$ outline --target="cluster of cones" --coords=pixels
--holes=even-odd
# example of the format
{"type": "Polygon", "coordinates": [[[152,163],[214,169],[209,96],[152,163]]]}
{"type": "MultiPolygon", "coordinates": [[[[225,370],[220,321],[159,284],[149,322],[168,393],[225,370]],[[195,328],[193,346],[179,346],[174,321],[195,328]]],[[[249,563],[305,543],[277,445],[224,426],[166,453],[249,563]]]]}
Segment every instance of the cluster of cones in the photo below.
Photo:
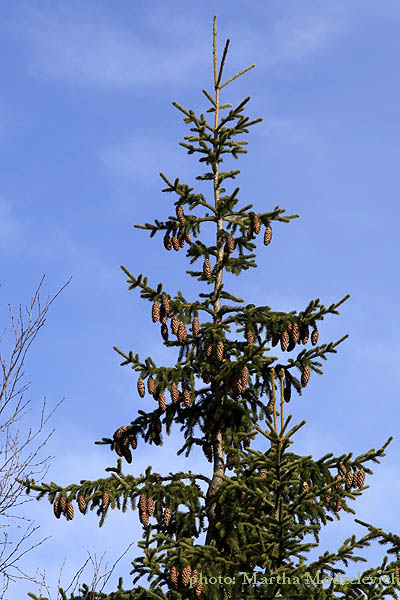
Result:
{"type": "MultiPolygon", "coordinates": [[[[166,412],[167,404],[165,394],[161,392],[157,383],[152,377],[148,377],[147,384],[148,393],[157,401],[162,412],[166,412]]],[[[190,406],[192,401],[191,393],[187,387],[180,393],[176,383],[171,383],[170,390],[171,400],[173,404],[177,404],[181,398],[187,408],[190,406]]],[[[145,385],[143,379],[139,378],[137,385],[137,389],[140,397],[143,398],[145,395],[145,385]]]]}
{"type": "MultiPolygon", "coordinates": [[[[168,341],[169,337],[169,332],[167,324],[167,319],[170,312],[170,299],[164,292],[161,296],[161,304],[156,299],[153,303],[152,308],[152,319],[153,323],[161,322],[161,335],[164,341],[168,341]]],[[[179,319],[177,315],[173,315],[171,319],[171,330],[172,334],[177,336],[178,341],[186,344],[188,336],[187,328],[185,323],[179,319]]],[[[195,315],[192,322],[192,332],[194,336],[197,336],[200,330],[199,318],[195,315]]]]}
{"type": "MultiPolygon", "coordinates": [[[[53,507],[54,514],[58,520],[63,513],[67,520],[72,520],[74,517],[74,508],[72,502],[68,502],[65,497],[66,496],[61,495],[55,499],[53,507]]],[[[77,501],[78,506],[79,510],[82,514],[86,514],[87,508],[87,504],[86,500],[83,495],[79,495],[77,501]]],[[[101,508],[103,512],[107,510],[110,502],[110,497],[108,492],[104,490],[102,498],[102,503],[101,508]]]]}
{"type": "Polygon", "coordinates": [[[123,456],[129,464],[132,462],[132,458],[131,447],[134,451],[137,447],[137,440],[136,436],[132,433],[128,433],[128,426],[121,426],[115,431],[113,436],[114,442],[114,448],[119,457],[123,456]]]}
{"type": "Polygon", "coordinates": [[[154,501],[151,497],[147,497],[143,492],[139,498],[139,519],[143,526],[147,527],[149,522],[149,518],[153,516],[155,507],[154,501]]]}
{"type": "Polygon", "coordinates": [[[203,585],[204,584],[200,583],[198,571],[195,568],[193,571],[190,565],[186,565],[180,573],[176,566],[172,566],[170,572],[170,581],[174,588],[177,588],[179,583],[186,587],[192,582],[196,597],[199,597],[201,594],[203,589],[203,585]]]}
{"type": "MultiPolygon", "coordinates": [[[[360,489],[364,487],[365,479],[365,472],[362,468],[358,471],[348,471],[346,467],[343,463],[339,463],[338,468],[339,472],[336,478],[335,488],[339,488],[344,482],[346,491],[349,491],[352,487],[360,489]]],[[[325,503],[330,503],[331,499],[331,488],[329,488],[326,493],[325,498],[325,503]]],[[[336,500],[336,511],[339,511],[342,507],[342,502],[340,498],[336,500]]]]}
{"type": "Polygon", "coordinates": [[[184,248],[185,241],[189,244],[191,244],[191,235],[186,231],[185,233],[184,227],[186,220],[182,206],[176,206],[176,212],[177,218],[181,227],[179,231],[176,235],[170,236],[169,232],[166,233],[163,240],[164,246],[167,251],[169,251],[173,248],[177,252],[180,248],[184,248]]]}
{"type": "Polygon", "coordinates": [[[271,344],[274,348],[280,341],[281,349],[283,351],[292,351],[296,345],[301,343],[305,346],[311,337],[313,347],[317,344],[319,336],[318,329],[315,324],[310,337],[309,326],[305,324],[299,326],[299,324],[295,321],[288,320],[285,325],[285,329],[282,331],[273,333],[271,339],[271,344]]]}

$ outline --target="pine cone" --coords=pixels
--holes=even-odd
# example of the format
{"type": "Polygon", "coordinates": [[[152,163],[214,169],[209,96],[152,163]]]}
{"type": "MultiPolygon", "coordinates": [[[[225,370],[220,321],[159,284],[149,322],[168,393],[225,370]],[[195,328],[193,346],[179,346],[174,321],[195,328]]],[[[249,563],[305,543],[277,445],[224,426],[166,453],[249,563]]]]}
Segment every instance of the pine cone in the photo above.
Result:
{"type": "Polygon", "coordinates": [[[185,342],[187,339],[187,332],[185,324],[181,321],[180,320],[178,327],[177,337],[180,342],[185,342]]]}
{"type": "Polygon", "coordinates": [[[118,440],[117,439],[114,443],[114,447],[115,451],[116,452],[118,456],[122,457],[122,453],[121,446],[118,440]]]}
{"type": "Polygon", "coordinates": [[[293,327],[293,322],[290,320],[289,319],[286,323],[286,330],[290,333],[292,331],[293,327]]]}
{"type": "Polygon", "coordinates": [[[132,460],[132,454],[129,448],[130,447],[126,447],[123,451],[123,455],[125,459],[128,463],[129,464],[131,464],[132,460]]]}
{"type": "Polygon", "coordinates": [[[219,341],[216,346],[216,350],[217,360],[221,362],[223,358],[224,350],[224,345],[222,341],[219,341]]]}
{"type": "Polygon", "coordinates": [[[180,246],[178,238],[175,236],[173,236],[171,240],[172,246],[175,251],[178,251],[180,246]]]}
{"type": "Polygon", "coordinates": [[[252,225],[250,223],[250,225],[247,230],[247,239],[249,240],[253,238],[253,233],[254,233],[252,225]]]}
{"type": "Polygon", "coordinates": [[[66,508],[66,515],[68,520],[72,520],[74,516],[74,509],[72,503],[68,502],[66,508]]]}
{"type": "Polygon", "coordinates": [[[328,488],[328,489],[325,496],[325,501],[326,503],[330,503],[331,499],[331,488],[328,488]]]}
{"type": "Polygon", "coordinates": [[[263,468],[260,471],[260,476],[262,479],[266,479],[267,477],[267,469],[263,468]]]}
{"type": "Polygon", "coordinates": [[[175,565],[171,567],[170,576],[170,580],[174,586],[176,586],[178,582],[179,573],[175,565]]]}
{"type": "Polygon", "coordinates": [[[241,379],[239,378],[235,380],[233,384],[233,391],[235,396],[239,396],[244,391],[241,379]]]}
{"type": "Polygon", "coordinates": [[[207,442],[203,442],[203,451],[206,457],[209,462],[212,462],[213,454],[212,448],[211,444],[207,442]]]}
{"type": "Polygon", "coordinates": [[[277,333],[273,333],[272,338],[271,344],[274,348],[277,345],[280,340],[280,333],[276,332],[277,333]]]}
{"type": "Polygon", "coordinates": [[[287,352],[291,352],[295,347],[295,345],[293,341],[291,340],[289,340],[289,343],[287,347],[287,352]]]}
{"type": "Polygon", "coordinates": [[[199,333],[200,328],[199,324],[199,320],[197,316],[196,315],[193,319],[192,324],[192,331],[193,335],[197,336],[199,333]]]}
{"type": "Polygon", "coordinates": [[[154,380],[151,376],[150,378],[149,376],[147,384],[148,388],[148,392],[150,395],[154,395],[156,391],[156,385],[154,380]]]}
{"type": "Polygon", "coordinates": [[[67,513],[66,512],[67,506],[67,502],[65,497],[63,496],[61,496],[59,500],[60,504],[60,507],[63,514],[67,513]]]}
{"type": "Polygon", "coordinates": [[[240,377],[241,383],[243,390],[247,388],[249,377],[249,370],[247,366],[245,365],[244,365],[241,370],[241,374],[240,377]]]}
{"type": "Polygon", "coordinates": [[[178,315],[173,315],[172,319],[171,320],[171,330],[174,335],[178,334],[179,320],[177,316],[178,315]]]}
{"type": "Polygon", "coordinates": [[[137,439],[135,434],[131,433],[130,435],[129,433],[128,439],[133,450],[136,450],[137,446],[137,439]]]}
{"type": "Polygon", "coordinates": [[[153,499],[154,498],[147,498],[146,511],[149,517],[153,516],[155,507],[155,503],[153,499]]]}
{"type": "Polygon", "coordinates": [[[193,243],[192,242],[191,237],[189,233],[187,233],[183,236],[185,237],[185,241],[189,244],[193,243]]]}
{"type": "Polygon", "coordinates": [[[284,399],[287,403],[290,402],[291,398],[291,384],[288,382],[287,382],[285,387],[284,388],[284,399]]]}
{"type": "Polygon", "coordinates": [[[357,485],[360,489],[364,486],[365,480],[365,473],[363,469],[361,469],[357,474],[357,485]]]}
{"type": "Polygon", "coordinates": [[[167,322],[167,314],[165,308],[163,304],[161,304],[160,309],[160,321],[162,324],[166,324],[167,322]]]}
{"type": "Polygon", "coordinates": [[[172,383],[170,392],[171,394],[171,399],[173,404],[176,404],[179,400],[179,395],[180,397],[179,391],[175,383],[172,383]]]}
{"type": "Polygon", "coordinates": [[[184,242],[185,240],[183,234],[180,234],[177,236],[180,248],[184,248],[184,242]]]}
{"type": "Polygon", "coordinates": [[[319,332],[317,327],[314,327],[314,328],[311,334],[311,343],[314,347],[317,344],[319,336],[319,332]]]}
{"type": "Polygon", "coordinates": [[[338,466],[338,468],[339,472],[343,474],[344,475],[346,475],[347,471],[346,467],[345,466],[341,461],[338,466]]]}
{"type": "Polygon", "coordinates": [[[159,320],[160,314],[160,307],[158,302],[156,301],[155,301],[152,306],[152,319],[153,323],[155,323],[159,320]]]}
{"type": "Polygon", "coordinates": [[[127,431],[127,425],[126,427],[125,425],[120,427],[114,432],[113,436],[114,440],[120,439],[123,434],[123,433],[127,431]]]}
{"type": "Polygon", "coordinates": [[[140,377],[137,383],[137,389],[140,397],[143,398],[145,394],[145,386],[143,381],[140,377]]]}
{"type": "Polygon", "coordinates": [[[254,231],[254,232],[257,236],[260,232],[261,226],[261,221],[258,215],[254,215],[253,218],[252,227],[254,231]]]}
{"type": "Polygon", "coordinates": [[[309,329],[308,325],[305,325],[305,324],[301,326],[300,331],[300,337],[303,345],[307,344],[309,337],[309,329]]]}
{"type": "Polygon", "coordinates": [[[191,579],[193,584],[197,584],[198,582],[199,577],[197,569],[193,569],[191,575],[191,579]]]}
{"type": "Polygon", "coordinates": [[[281,333],[280,340],[281,346],[281,350],[284,351],[287,349],[289,342],[289,334],[286,330],[281,333]]]}
{"type": "Polygon", "coordinates": [[[234,238],[232,237],[234,236],[229,235],[226,240],[224,250],[227,255],[229,259],[231,255],[235,249],[236,243],[234,238]]]}
{"type": "Polygon", "coordinates": [[[250,438],[251,437],[247,436],[243,439],[243,445],[244,449],[248,449],[250,446],[250,438]]]}
{"type": "Polygon", "coordinates": [[[272,237],[272,230],[270,226],[268,225],[265,230],[264,237],[264,245],[268,246],[270,244],[272,237]]]}
{"type": "Polygon", "coordinates": [[[203,589],[203,585],[202,583],[198,583],[195,587],[195,595],[197,598],[200,597],[201,594],[203,589]]]}
{"type": "Polygon", "coordinates": [[[346,474],[345,483],[345,488],[348,492],[350,490],[353,484],[353,482],[355,483],[357,482],[353,480],[358,478],[354,478],[354,475],[352,471],[348,471],[346,474]]]}
{"type": "Polygon", "coordinates": [[[79,511],[83,514],[85,514],[86,513],[87,505],[86,501],[84,497],[85,496],[80,495],[77,500],[79,511]]]}
{"type": "Polygon", "coordinates": [[[206,356],[210,356],[212,352],[213,346],[211,341],[207,341],[205,345],[205,352],[206,356]]]}
{"type": "Polygon", "coordinates": [[[145,494],[143,493],[141,493],[139,497],[139,508],[141,512],[145,512],[147,509],[147,498],[145,494]]]}
{"type": "Polygon", "coordinates": [[[191,398],[190,393],[188,389],[185,389],[183,393],[184,403],[186,407],[189,407],[191,403],[191,398]]]}
{"type": "Polygon", "coordinates": [[[186,565],[183,569],[181,575],[181,581],[184,586],[188,586],[190,581],[191,573],[192,575],[192,570],[190,566],[188,565],[186,565]]]}
{"type": "Polygon", "coordinates": [[[340,498],[336,501],[336,511],[339,512],[341,510],[342,506],[342,502],[340,498]]]}
{"type": "Polygon", "coordinates": [[[186,221],[184,213],[182,206],[177,206],[176,209],[176,214],[178,219],[181,225],[182,223],[182,226],[185,222],[186,221]]]}
{"type": "Polygon", "coordinates": [[[299,342],[300,336],[300,331],[299,326],[297,322],[294,322],[293,325],[292,330],[291,328],[290,335],[291,341],[295,344],[297,344],[299,342]]]}
{"type": "Polygon", "coordinates": [[[163,242],[164,244],[165,249],[169,251],[172,249],[172,245],[171,240],[168,234],[165,234],[163,242]]]}
{"type": "Polygon", "coordinates": [[[59,519],[61,515],[62,511],[63,512],[61,507],[59,498],[56,498],[53,505],[53,511],[56,518],[59,519]]]}
{"type": "Polygon", "coordinates": [[[340,488],[343,481],[342,478],[342,476],[338,474],[337,476],[336,474],[336,478],[335,478],[337,482],[336,481],[335,487],[336,489],[340,488]]]}
{"type": "Polygon", "coordinates": [[[149,515],[146,513],[148,512],[139,512],[139,519],[143,526],[146,527],[148,526],[149,522],[149,515]]]}
{"type": "Polygon", "coordinates": [[[247,329],[246,332],[246,337],[248,344],[249,345],[253,345],[253,344],[255,340],[254,332],[249,329],[247,329]]]}
{"type": "Polygon", "coordinates": [[[304,368],[304,369],[301,376],[301,383],[302,387],[306,387],[310,379],[311,371],[309,366],[307,364],[304,368]]]}
{"type": "Polygon", "coordinates": [[[159,407],[163,413],[164,412],[166,411],[166,399],[164,393],[161,393],[158,398],[159,407]]]}
{"type": "Polygon", "coordinates": [[[102,510],[105,511],[106,511],[109,505],[110,498],[108,493],[106,490],[103,494],[102,501],[102,510]]]}
{"type": "Polygon", "coordinates": [[[163,339],[165,342],[168,341],[169,334],[168,332],[168,328],[166,323],[162,323],[161,328],[161,335],[163,339]]]}
{"type": "Polygon", "coordinates": [[[166,506],[163,517],[163,522],[166,527],[168,527],[172,517],[172,513],[170,508],[166,506]]]}
{"type": "Polygon", "coordinates": [[[210,260],[207,258],[206,258],[203,265],[203,271],[204,277],[208,280],[211,278],[212,272],[210,260]]]}

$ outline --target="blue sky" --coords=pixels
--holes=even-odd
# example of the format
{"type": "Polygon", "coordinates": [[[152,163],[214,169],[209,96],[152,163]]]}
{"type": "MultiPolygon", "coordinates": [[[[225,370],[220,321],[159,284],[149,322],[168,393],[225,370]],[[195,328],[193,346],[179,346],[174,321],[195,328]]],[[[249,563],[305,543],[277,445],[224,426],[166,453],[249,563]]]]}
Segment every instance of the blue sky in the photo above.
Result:
{"type": "MultiPolygon", "coordinates": [[[[152,239],[132,225],[171,215],[173,196],[161,193],[160,171],[209,194],[212,188],[193,179],[205,169],[177,143],[189,133],[172,101],[200,113],[209,107],[201,89],[212,90],[212,15],[217,12],[219,56],[228,36],[231,40],[225,73],[230,76],[255,62],[257,67],[224,89],[221,100],[234,104],[251,95],[245,114],[264,121],[250,129],[248,153],[226,166],[242,170],[234,185],[240,185],[240,201],[264,213],[277,205],[301,217],[289,224],[275,224],[272,244],[266,249],[259,243],[258,268],[232,280],[232,289],[250,303],[269,305],[273,310],[301,310],[316,296],[327,306],[350,292],[339,316],[326,318],[319,327],[322,343],[350,334],[337,355],[328,359],[323,377],[314,374],[306,391],[289,405],[296,421],[306,418],[308,423],[297,436],[294,450],[319,457],[329,451],[362,453],[395,435],[386,458],[367,482],[372,486],[356,504],[358,518],[396,532],[400,448],[397,435],[399,370],[398,312],[399,194],[398,172],[400,92],[398,72],[400,8],[398,2],[345,1],[323,2],[303,1],[137,2],[79,1],[3,2],[0,7],[0,244],[2,329],[7,323],[7,304],[27,303],[44,273],[43,298],[54,294],[72,275],[72,281],[55,302],[26,365],[26,378],[32,382],[25,399],[32,399],[31,424],[35,426],[44,395],[50,407],[66,397],[51,422],[56,430],[46,450],[55,456],[46,480],[63,484],[102,477],[115,460],[107,447],[94,446],[93,441],[109,436],[119,425],[132,421],[144,403],[136,394],[136,374],[122,366],[112,345],[153,357],[157,364],[173,365],[175,356],[160,344],[159,330],[151,324],[149,303],[128,289],[120,265],[124,264],[133,274],[144,273],[155,286],[162,280],[172,296],[179,289],[193,299],[206,288],[185,274],[187,262],[183,253],[165,253],[160,235],[152,239]]],[[[137,514],[110,514],[99,530],[96,515],[56,521],[47,502],[28,504],[42,535],[53,537],[25,559],[25,568],[45,570],[53,594],[64,558],[62,582],[67,584],[91,552],[111,564],[140,534],[137,514]]],[[[208,472],[210,467],[197,452],[189,460],[173,455],[182,442],[178,431],[161,449],[140,445],[128,472],[141,473],[149,463],[160,473],[182,468],[208,472]]],[[[327,528],[322,537],[322,550],[337,548],[351,531],[364,533],[348,516],[327,528]]],[[[134,548],[121,560],[119,572],[129,581],[130,560],[137,554],[134,548]]],[[[8,600],[17,600],[34,587],[23,584],[10,589],[8,600]]],[[[367,557],[377,562],[381,548],[372,548],[367,557]]],[[[113,590],[116,578],[112,576],[105,590],[113,590]]]]}

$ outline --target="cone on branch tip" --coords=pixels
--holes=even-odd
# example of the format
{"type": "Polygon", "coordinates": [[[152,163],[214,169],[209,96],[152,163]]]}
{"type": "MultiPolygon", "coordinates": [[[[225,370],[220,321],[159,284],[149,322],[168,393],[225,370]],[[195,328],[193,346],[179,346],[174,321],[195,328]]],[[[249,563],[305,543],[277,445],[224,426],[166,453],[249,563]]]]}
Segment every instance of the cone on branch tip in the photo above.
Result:
{"type": "Polygon", "coordinates": [[[249,377],[249,370],[247,366],[245,365],[244,365],[241,370],[241,374],[240,377],[242,388],[245,389],[247,388],[249,377]]]}
{"type": "Polygon", "coordinates": [[[148,393],[153,396],[155,393],[156,389],[156,385],[154,380],[151,376],[150,378],[149,376],[147,384],[148,389],[148,393]]]}
{"type": "Polygon", "coordinates": [[[59,498],[56,498],[54,502],[53,507],[54,515],[55,515],[57,519],[59,519],[63,511],[62,510],[59,498]]]}
{"type": "Polygon", "coordinates": [[[221,362],[223,358],[224,350],[224,345],[222,341],[219,341],[216,346],[216,350],[217,360],[221,362]]]}
{"type": "Polygon", "coordinates": [[[188,565],[186,565],[183,569],[181,575],[181,581],[183,585],[183,586],[187,587],[189,584],[192,571],[191,567],[188,565]]]}
{"type": "Polygon", "coordinates": [[[345,479],[345,488],[348,492],[350,490],[353,484],[354,474],[352,471],[348,471],[346,474],[345,479]]]}
{"type": "Polygon", "coordinates": [[[229,235],[226,240],[224,250],[228,258],[230,258],[231,254],[234,252],[236,244],[235,239],[232,237],[234,236],[229,235]]]}
{"type": "Polygon", "coordinates": [[[166,323],[162,323],[161,328],[161,335],[164,341],[168,341],[169,335],[168,331],[168,327],[166,323]]]}
{"type": "Polygon", "coordinates": [[[205,355],[209,357],[211,355],[213,347],[213,345],[211,341],[206,341],[205,346],[205,355]]]}
{"type": "Polygon", "coordinates": [[[185,324],[181,321],[180,320],[178,327],[177,336],[179,341],[181,342],[185,342],[187,339],[187,332],[185,324]]]}
{"type": "Polygon", "coordinates": [[[252,227],[255,234],[257,235],[260,233],[261,227],[261,221],[258,215],[254,215],[253,218],[252,223],[252,227]]]}
{"type": "Polygon", "coordinates": [[[290,337],[293,344],[297,344],[299,342],[300,336],[300,330],[299,326],[297,322],[294,322],[292,328],[290,332],[290,337]]]}
{"type": "Polygon", "coordinates": [[[72,520],[74,517],[74,508],[72,504],[73,503],[68,502],[66,508],[66,515],[68,520],[72,520]]]}
{"type": "Polygon", "coordinates": [[[179,395],[180,397],[179,391],[176,384],[174,382],[171,386],[171,391],[170,389],[172,403],[175,404],[179,401],[179,395]]]}
{"type": "Polygon", "coordinates": [[[255,336],[252,330],[248,329],[246,331],[246,337],[248,345],[253,345],[255,340],[255,336]]]}
{"type": "Polygon", "coordinates": [[[177,239],[178,239],[179,244],[180,248],[184,248],[184,245],[185,239],[183,235],[184,234],[179,234],[177,239]]]}
{"type": "Polygon", "coordinates": [[[277,332],[272,335],[271,345],[274,347],[279,343],[280,339],[280,333],[277,332]]]}
{"type": "Polygon", "coordinates": [[[185,241],[189,244],[191,244],[192,240],[191,241],[191,237],[189,233],[187,233],[184,235],[185,241]]]}
{"type": "Polygon", "coordinates": [[[164,525],[167,527],[169,526],[172,517],[172,513],[170,508],[168,507],[166,507],[164,511],[163,520],[164,525]]]}
{"type": "Polygon", "coordinates": [[[136,450],[137,446],[137,439],[135,434],[131,433],[130,435],[129,433],[128,439],[133,450],[136,450]]]}
{"type": "Polygon", "coordinates": [[[176,209],[176,214],[179,221],[181,225],[185,224],[186,219],[184,213],[182,206],[177,206],[176,209]]]}
{"type": "Polygon", "coordinates": [[[152,319],[153,323],[155,323],[159,320],[160,314],[160,307],[158,302],[156,301],[155,301],[152,306],[152,319]]]}
{"type": "Polygon", "coordinates": [[[171,568],[170,575],[170,580],[174,586],[176,586],[178,582],[179,575],[179,571],[177,570],[176,566],[172,566],[171,568]]]}
{"type": "Polygon", "coordinates": [[[103,494],[102,501],[102,510],[105,511],[106,511],[109,505],[110,499],[109,495],[107,491],[106,490],[103,494]]]}
{"type": "Polygon", "coordinates": [[[171,320],[171,330],[174,335],[176,335],[178,331],[179,324],[179,320],[177,315],[173,315],[172,319],[171,320]]]}
{"type": "Polygon", "coordinates": [[[211,278],[212,272],[211,264],[209,259],[207,258],[206,258],[203,265],[203,271],[204,277],[208,280],[211,278]]]}
{"type": "Polygon", "coordinates": [[[307,364],[302,371],[301,379],[301,383],[302,387],[306,387],[310,379],[311,371],[309,366],[307,364]]]}
{"type": "Polygon", "coordinates": [[[172,243],[170,238],[168,234],[165,234],[163,241],[165,249],[168,251],[170,251],[172,248],[172,243]]]}
{"type": "Polygon", "coordinates": [[[159,407],[163,413],[164,412],[166,411],[166,399],[164,393],[161,393],[158,398],[159,407]]]}
{"type": "Polygon", "coordinates": [[[270,244],[272,237],[272,230],[270,226],[268,225],[265,230],[264,237],[264,245],[267,246],[270,244]]]}
{"type": "Polygon", "coordinates": [[[291,384],[288,382],[287,382],[284,388],[284,398],[285,402],[289,403],[291,399],[291,384]]]}
{"type": "Polygon", "coordinates": [[[282,351],[286,351],[287,348],[289,343],[289,334],[286,330],[282,332],[280,337],[281,349],[282,351]]]}
{"type": "Polygon", "coordinates": [[[315,327],[312,332],[311,335],[311,343],[314,347],[317,344],[319,336],[319,331],[317,327],[315,327]]]}
{"type": "Polygon", "coordinates": [[[346,467],[343,462],[340,462],[338,466],[338,470],[341,474],[346,475],[347,471],[346,467]]]}
{"type": "Polygon", "coordinates": [[[328,488],[328,489],[325,496],[325,501],[326,503],[330,503],[331,499],[331,488],[328,488]]]}
{"type": "Polygon", "coordinates": [[[62,513],[66,513],[67,506],[67,502],[65,497],[63,496],[62,495],[59,499],[60,506],[62,513]]]}
{"type": "Polygon", "coordinates": [[[127,430],[128,429],[125,425],[120,427],[114,432],[113,436],[115,440],[121,438],[121,437],[127,430]]]}
{"type": "Polygon", "coordinates": [[[83,514],[85,514],[86,513],[87,505],[85,498],[81,495],[79,495],[77,502],[79,511],[83,514]]]}
{"type": "Polygon", "coordinates": [[[177,237],[175,236],[173,236],[171,240],[172,246],[175,251],[178,251],[180,247],[179,241],[177,237]]]}
{"type": "Polygon", "coordinates": [[[197,336],[199,333],[200,329],[199,320],[197,316],[196,315],[193,319],[192,324],[192,331],[193,335],[197,336]]]}
{"type": "Polygon", "coordinates": [[[342,502],[340,498],[336,501],[336,507],[335,507],[337,512],[339,512],[341,510],[342,506],[342,502]]]}
{"type": "Polygon", "coordinates": [[[137,383],[137,389],[140,397],[143,398],[145,395],[145,386],[143,381],[140,377],[137,383]]]}
{"type": "Polygon", "coordinates": [[[211,444],[207,442],[203,442],[203,446],[202,444],[204,454],[208,461],[212,463],[213,453],[211,444]]]}
{"type": "Polygon", "coordinates": [[[362,468],[357,474],[357,485],[360,489],[364,486],[365,480],[365,472],[362,468]]]}
{"type": "Polygon", "coordinates": [[[300,336],[302,344],[305,345],[307,344],[309,337],[309,329],[308,325],[302,325],[300,329],[300,336]]]}
{"type": "Polygon", "coordinates": [[[154,511],[155,507],[155,503],[153,498],[147,498],[146,509],[146,511],[149,517],[153,516],[154,511]]]}
{"type": "Polygon", "coordinates": [[[183,397],[185,406],[188,407],[190,406],[191,402],[191,397],[190,393],[188,389],[185,389],[183,393],[183,397]]]}

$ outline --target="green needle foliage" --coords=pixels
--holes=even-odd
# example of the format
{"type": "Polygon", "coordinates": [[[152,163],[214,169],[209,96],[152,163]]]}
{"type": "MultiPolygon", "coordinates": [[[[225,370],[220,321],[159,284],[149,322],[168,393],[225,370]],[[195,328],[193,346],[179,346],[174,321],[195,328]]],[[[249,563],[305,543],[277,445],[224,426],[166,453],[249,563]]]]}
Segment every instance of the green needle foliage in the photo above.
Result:
{"type": "Polygon", "coordinates": [[[249,304],[224,287],[224,271],[239,275],[242,271],[255,266],[256,239],[260,232],[266,246],[270,245],[274,221],[288,223],[299,215],[286,216],[278,205],[268,212],[257,212],[250,203],[240,208],[237,187],[229,194],[223,186],[225,180],[235,179],[239,170],[221,171],[224,154],[238,158],[247,142],[237,138],[263,119],[251,120],[243,114],[249,97],[235,107],[220,102],[220,91],[254,65],[223,82],[223,74],[229,39],[218,68],[215,17],[213,35],[214,94],[202,90],[210,105],[211,122],[174,102],[192,131],[181,144],[191,154],[198,153],[206,171],[195,179],[213,184],[210,200],[176,178],[173,182],[160,172],[166,186],[162,191],[173,195],[175,215],[136,227],[149,231],[168,251],[184,249],[194,269],[186,272],[200,283],[201,293],[192,301],[179,292],[174,296],[160,284],[153,288],[142,274],[136,276],[123,266],[130,289],[138,289],[142,298],[152,303],[152,322],[160,324],[163,344],[179,355],[173,369],[157,365],[150,356],[141,360],[140,355],[114,348],[123,358],[122,365],[129,365],[137,373],[139,397],[151,394],[156,402],[154,411],[139,410],[137,418],[96,444],[108,445],[117,455],[117,466],[108,468],[106,478],[64,486],[25,481],[28,494],[32,489],[51,502],[56,517],[73,518],[75,504],[84,515],[88,509],[97,511],[100,527],[111,510],[138,511],[144,534],[139,544],[141,555],[132,561],[133,582],[125,590],[121,578],[116,592],[107,594],[83,588],[69,599],[149,600],[298,598],[303,599],[380,599],[390,595],[397,599],[400,538],[356,519],[367,531],[359,540],[352,534],[335,553],[326,552],[313,561],[306,555],[319,544],[320,527],[340,517],[340,511],[355,513],[350,504],[366,490],[365,477],[373,473],[368,465],[379,461],[392,437],[380,448],[353,458],[352,453],[335,456],[330,452],[318,460],[290,452],[293,436],[306,422],[290,426],[291,416],[284,416],[284,409],[294,394],[301,395],[313,372],[321,374],[322,361],[347,337],[318,345],[318,323],[328,314],[336,314],[348,295],[327,308],[316,298],[304,310],[287,313],[249,304]],[[179,425],[184,438],[179,452],[188,456],[197,445],[212,465],[211,473],[179,472],[161,476],[149,466],[143,475],[123,474],[123,461],[130,464],[138,443],[162,445],[162,434],[175,431],[179,425]],[[380,566],[365,570],[356,581],[346,581],[344,566],[366,560],[358,554],[374,540],[390,546],[380,566]],[[204,224],[215,230],[215,245],[208,246],[200,240],[204,224]],[[288,355],[288,361],[279,363],[270,350],[278,344],[288,355]],[[249,447],[254,439],[262,440],[262,452],[249,447]],[[148,588],[141,584],[147,578],[148,588]]]}

